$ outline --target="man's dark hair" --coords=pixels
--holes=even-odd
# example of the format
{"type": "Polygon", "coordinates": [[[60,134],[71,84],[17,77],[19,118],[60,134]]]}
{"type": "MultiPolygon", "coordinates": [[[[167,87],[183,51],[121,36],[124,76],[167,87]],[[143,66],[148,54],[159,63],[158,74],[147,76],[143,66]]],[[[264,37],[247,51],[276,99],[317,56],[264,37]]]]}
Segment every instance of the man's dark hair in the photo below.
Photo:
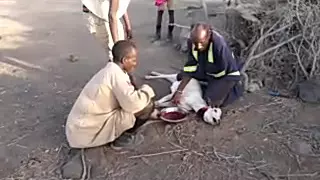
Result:
{"type": "Polygon", "coordinates": [[[132,50],[132,49],[136,49],[136,45],[131,41],[127,40],[120,40],[115,43],[112,49],[113,61],[117,63],[121,62],[121,60],[127,56],[132,50]]]}
{"type": "Polygon", "coordinates": [[[210,35],[210,32],[212,29],[210,25],[206,23],[202,22],[199,22],[195,24],[192,24],[191,33],[191,37],[196,37],[199,33],[201,31],[206,31],[207,35],[210,35]]]}

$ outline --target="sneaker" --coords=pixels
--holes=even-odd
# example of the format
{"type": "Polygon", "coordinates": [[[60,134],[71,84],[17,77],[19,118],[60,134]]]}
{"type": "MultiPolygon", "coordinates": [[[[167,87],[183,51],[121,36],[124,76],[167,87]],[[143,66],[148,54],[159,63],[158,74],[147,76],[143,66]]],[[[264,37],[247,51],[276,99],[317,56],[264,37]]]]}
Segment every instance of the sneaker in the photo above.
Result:
{"type": "Polygon", "coordinates": [[[113,142],[111,143],[110,147],[115,150],[121,150],[119,149],[134,147],[141,144],[143,141],[144,140],[144,136],[140,134],[135,134],[135,135],[128,133],[125,132],[113,142]]]}

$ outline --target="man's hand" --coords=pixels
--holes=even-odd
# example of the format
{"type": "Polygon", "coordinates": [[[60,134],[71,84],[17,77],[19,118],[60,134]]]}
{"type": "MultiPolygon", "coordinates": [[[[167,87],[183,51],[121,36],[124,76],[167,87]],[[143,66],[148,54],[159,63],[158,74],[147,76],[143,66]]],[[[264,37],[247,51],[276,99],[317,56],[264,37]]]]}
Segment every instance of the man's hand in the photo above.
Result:
{"type": "Polygon", "coordinates": [[[172,100],[172,103],[175,104],[179,104],[181,99],[182,92],[178,90],[174,93],[172,100]]]}
{"type": "Polygon", "coordinates": [[[127,39],[129,40],[133,38],[131,24],[128,13],[127,12],[123,15],[123,19],[125,24],[125,30],[127,39]]]}
{"type": "Polygon", "coordinates": [[[134,86],[135,90],[139,89],[138,88],[136,83],[136,79],[133,75],[129,73],[128,75],[132,85],[134,86]]]}
{"type": "Polygon", "coordinates": [[[128,41],[129,39],[130,41],[133,37],[132,29],[130,29],[126,28],[126,33],[128,41]]]}

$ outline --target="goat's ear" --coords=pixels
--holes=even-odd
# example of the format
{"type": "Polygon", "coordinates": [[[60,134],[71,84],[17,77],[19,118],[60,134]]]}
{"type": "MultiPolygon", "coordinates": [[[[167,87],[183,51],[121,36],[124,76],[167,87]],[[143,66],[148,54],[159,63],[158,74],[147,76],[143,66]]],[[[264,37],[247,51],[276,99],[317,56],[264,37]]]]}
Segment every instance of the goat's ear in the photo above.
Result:
{"type": "Polygon", "coordinates": [[[207,100],[208,106],[212,108],[212,102],[210,98],[207,98],[207,100]]]}

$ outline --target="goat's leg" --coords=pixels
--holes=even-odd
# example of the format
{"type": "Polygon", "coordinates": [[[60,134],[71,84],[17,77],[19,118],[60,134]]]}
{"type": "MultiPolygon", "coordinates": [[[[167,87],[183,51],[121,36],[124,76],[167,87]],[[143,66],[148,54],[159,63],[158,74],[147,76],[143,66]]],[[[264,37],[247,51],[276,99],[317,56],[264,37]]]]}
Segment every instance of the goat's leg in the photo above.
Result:
{"type": "Polygon", "coordinates": [[[170,82],[172,83],[176,81],[177,81],[177,75],[179,74],[166,74],[162,75],[162,78],[164,78],[170,82]]]}
{"type": "Polygon", "coordinates": [[[176,81],[177,81],[177,74],[163,74],[161,75],[147,75],[146,74],[145,79],[165,79],[172,83],[176,81]]]}
{"type": "Polygon", "coordinates": [[[163,74],[155,71],[151,71],[150,74],[150,75],[157,76],[163,75],[163,74]]]}
{"type": "Polygon", "coordinates": [[[166,75],[155,71],[151,71],[150,74],[150,75],[145,76],[147,80],[148,79],[163,78],[163,77],[161,76],[166,75]]]}
{"type": "Polygon", "coordinates": [[[157,101],[155,103],[157,107],[169,107],[167,106],[171,105],[173,104],[169,101],[172,99],[173,95],[173,93],[170,94],[163,97],[157,101]]]}
{"type": "Polygon", "coordinates": [[[162,77],[151,75],[147,75],[146,74],[145,79],[161,79],[162,77]]]}
{"type": "Polygon", "coordinates": [[[164,102],[162,103],[157,105],[157,107],[161,108],[168,107],[172,107],[175,105],[170,101],[166,101],[168,102],[164,102]]]}

